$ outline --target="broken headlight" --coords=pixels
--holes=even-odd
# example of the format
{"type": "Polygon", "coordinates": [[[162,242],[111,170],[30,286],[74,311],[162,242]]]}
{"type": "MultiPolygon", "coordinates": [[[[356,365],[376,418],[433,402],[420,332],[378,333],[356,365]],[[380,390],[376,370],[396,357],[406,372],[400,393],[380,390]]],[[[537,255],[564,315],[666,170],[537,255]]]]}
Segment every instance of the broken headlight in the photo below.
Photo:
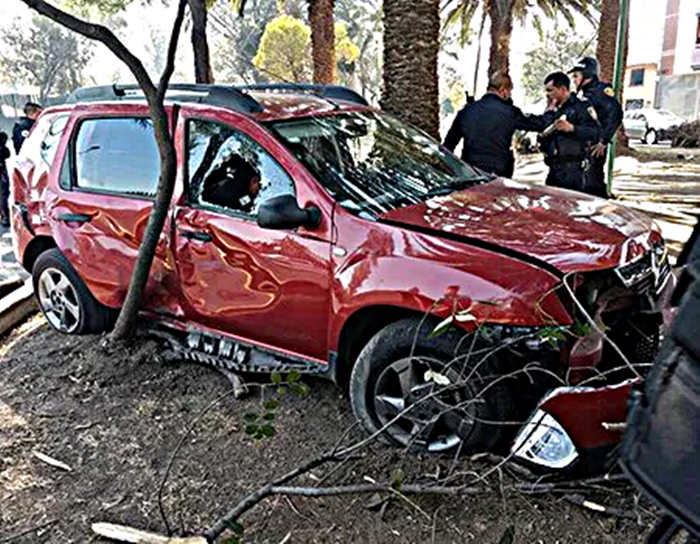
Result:
{"type": "Polygon", "coordinates": [[[519,433],[511,449],[514,456],[531,463],[552,469],[563,469],[569,467],[578,457],[578,453],[568,434],[555,418],[546,412],[538,409],[519,433]]]}

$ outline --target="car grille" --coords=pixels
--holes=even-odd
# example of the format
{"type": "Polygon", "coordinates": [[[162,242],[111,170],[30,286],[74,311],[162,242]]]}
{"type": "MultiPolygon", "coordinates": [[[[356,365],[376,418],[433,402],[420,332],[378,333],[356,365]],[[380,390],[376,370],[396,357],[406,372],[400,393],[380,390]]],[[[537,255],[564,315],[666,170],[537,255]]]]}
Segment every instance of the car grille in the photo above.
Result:
{"type": "Polygon", "coordinates": [[[616,268],[616,273],[625,286],[639,293],[649,293],[658,294],[663,288],[671,273],[671,269],[666,250],[663,241],[654,246],[650,251],[640,258],[629,264],[616,268]]]}

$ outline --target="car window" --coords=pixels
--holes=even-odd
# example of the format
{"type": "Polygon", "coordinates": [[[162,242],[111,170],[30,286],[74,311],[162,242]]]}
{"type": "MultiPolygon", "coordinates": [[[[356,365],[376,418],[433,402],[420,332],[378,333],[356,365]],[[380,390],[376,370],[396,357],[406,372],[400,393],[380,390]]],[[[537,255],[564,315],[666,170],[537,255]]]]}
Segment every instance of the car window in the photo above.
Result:
{"type": "Polygon", "coordinates": [[[187,199],[189,203],[202,205],[254,216],[260,204],[271,197],[287,194],[295,195],[295,187],[292,179],[267,151],[250,137],[224,124],[198,119],[190,119],[188,123],[188,179],[187,199]]]}
{"type": "Polygon", "coordinates": [[[156,192],[160,168],[159,155],[151,120],[143,117],[132,117],[128,118],[111,118],[89,119],[81,123],[75,143],[75,186],[84,189],[147,196],[153,196],[156,192]]]}
{"type": "Polygon", "coordinates": [[[55,157],[59,142],[66,126],[69,116],[70,115],[62,115],[55,118],[51,124],[40,146],[40,153],[42,158],[47,165],[51,166],[55,157]]]}
{"type": "Polygon", "coordinates": [[[271,123],[270,127],[296,156],[315,176],[325,189],[349,212],[370,219],[388,211],[427,200],[435,196],[488,181],[490,177],[461,161],[424,133],[389,115],[372,111],[363,111],[338,115],[324,116],[271,123]]]}

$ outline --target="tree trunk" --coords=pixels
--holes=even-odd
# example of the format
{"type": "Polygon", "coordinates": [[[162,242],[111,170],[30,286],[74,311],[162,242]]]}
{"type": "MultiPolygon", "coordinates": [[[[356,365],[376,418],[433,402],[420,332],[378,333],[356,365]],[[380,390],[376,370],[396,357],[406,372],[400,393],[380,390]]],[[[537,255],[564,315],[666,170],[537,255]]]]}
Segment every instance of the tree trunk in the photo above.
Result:
{"type": "Polygon", "coordinates": [[[490,30],[491,42],[489,56],[489,68],[488,73],[490,77],[497,72],[505,75],[509,75],[509,65],[510,43],[513,27],[513,21],[511,8],[512,0],[491,0],[488,7],[491,24],[490,30]]]}
{"type": "Polygon", "coordinates": [[[419,0],[415,3],[404,0],[385,0],[383,18],[384,26],[383,75],[383,90],[380,104],[383,109],[420,128],[435,138],[439,138],[438,58],[440,25],[439,12],[439,0],[419,0]]]}
{"type": "Polygon", "coordinates": [[[209,50],[206,32],[207,20],[207,10],[205,0],[188,0],[189,5],[192,18],[192,26],[191,39],[194,55],[195,79],[196,83],[209,84],[214,83],[213,75],[211,70],[209,50]]]}
{"type": "Polygon", "coordinates": [[[308,12],[311,30],[313,69],[313,82],[319,84],[336,84],[335,44],[334,23],[334,0],[308,0],[308,12]]]}
{"type": "Polygon", "coordinates": [[[156,196],[136,261],[125,301],[111,336],[112,340],[124,340],[133,334],[150,269],[171,201],[177,169],[176,154],[163,101],[167,86],[174,69],[174,59],[185,10],[188,0],[180,0],[167,54],[166,65],[157,88],[156,88],[140,60],[130,52],[114,34],[104,26],[85,22],[49,4],[43,0],[22,0],[26,5],[56,22],[90,39],[99,41],[109,48],[117,57],[125,63],[135,77],[147,100],[160,156],[160,173],[156,196]]]}
{"type": "MultiPolygon", "coordinates": [[[[599,78],[603,81],[613,83],[619,17],[620,13],[620,0],[602,0],[599,26],[597,40],[596,55],[599,65],[599,78]]],[[[629,146],[628,140],[621,127],[617,133],[617,151],[623,152],[627,150],[629,146]]],[[[622,67],[626,66],[626,62],[628,50],[629,24],[625,32],[622,60],[622,67]]],[[[618,97],[624,108],[624,78],[623,80],[618,97]]]]}

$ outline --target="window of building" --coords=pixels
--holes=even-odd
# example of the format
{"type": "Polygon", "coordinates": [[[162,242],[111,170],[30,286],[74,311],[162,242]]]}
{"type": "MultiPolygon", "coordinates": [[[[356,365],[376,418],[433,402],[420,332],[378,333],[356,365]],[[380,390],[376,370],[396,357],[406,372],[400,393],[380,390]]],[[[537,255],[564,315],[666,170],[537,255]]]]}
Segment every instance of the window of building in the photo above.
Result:
{"type": "Polygon", "coordinates": [[[640,86],[644,85],[644,74],[645,70],[642,68],[638,69],[633,69],[630,74],[630,86],[640,86]]]}
{"type": "Polygon", "coordinates": [[[160,168],[158,149],[151,120],[147,118],[104,118],[86,120],[81,124],[75,144],[76,185],[80,188],[141,196],[154,196],[156,192],[160,168]]]}

